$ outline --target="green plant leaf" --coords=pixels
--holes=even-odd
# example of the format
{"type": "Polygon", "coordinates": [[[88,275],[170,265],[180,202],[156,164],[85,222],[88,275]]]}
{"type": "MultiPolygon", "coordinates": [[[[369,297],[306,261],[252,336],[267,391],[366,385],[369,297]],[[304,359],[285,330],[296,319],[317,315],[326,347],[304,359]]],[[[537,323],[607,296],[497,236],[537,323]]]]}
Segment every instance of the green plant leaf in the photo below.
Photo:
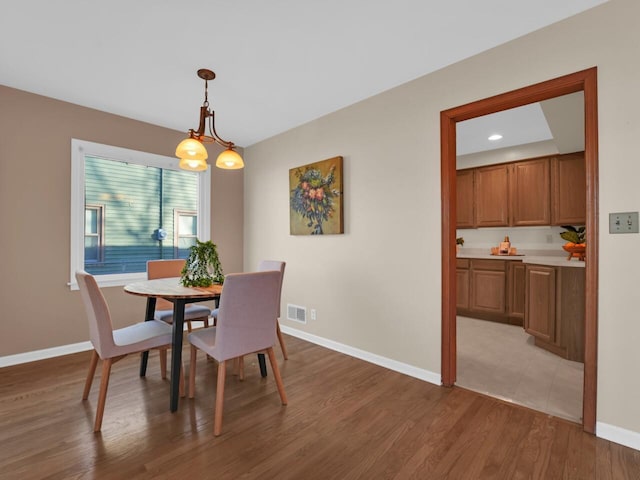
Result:
{"type": "Polygon", "coordinates": [[[580,243],[578,234],[574,231],[566,231],[560,233],[561,238],[569,242],[576,243],[580,243]]]}

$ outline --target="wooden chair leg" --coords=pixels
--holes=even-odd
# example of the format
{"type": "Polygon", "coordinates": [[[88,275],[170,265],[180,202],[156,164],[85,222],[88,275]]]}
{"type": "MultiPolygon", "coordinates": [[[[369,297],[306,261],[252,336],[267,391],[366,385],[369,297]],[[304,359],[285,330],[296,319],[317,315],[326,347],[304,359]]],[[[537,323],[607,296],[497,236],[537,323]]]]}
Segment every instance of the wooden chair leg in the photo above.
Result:
{"type": "Polygon", "coordinates": [[[83,393],[82,399],[87,400],[91,388],[97,365],[99,357],[97,351],[93,350],[91,359],[90,360],[89,370],[87,376],[83,393]]]}
{"type": "Polygon", "coordinates": [[[101,429],[102,420],[106,401],[106,398],[110,375],[110,370],[114,359],[110,358],[103,361],[102,368],[102,374],[101,381],[98,404],[97,406],[95,423],[94,428],[94,432],[99,432],[101,429]]]}
{"type": "Polygon", "coordinates": [[[237,357],[233,359],[232,363],[233,375],[239,375],[239,361],[240,357],[237,357]]]}
{"type": "Polygon", "coordinates": [[[272,368],[278,391],[283,405],[287,405],[288,400],[287,399],[286,394],[283,383],[277,363],[274,352],[271,346],[267,351],[269,358],[270,363],[272,368]]]}
{"type": "Polygon", "coordinates": [[[160,363],[161,373],[161,378],[166,380],[167,376],[167,348],[163,348],[159,350],[160,363]]]}
{"type": "Polygon", "coordinates": [[[285,360],[288,360],[288,356],[284,340],[283,335],[280,329],[279,323],[280,322],[276,321],[277,329],[277,335],[282,352],[285,360]]]}
{"type": "Polygon", "coordinates": [[[189,398],[194,398],[195,394],[195,384],[196,368],[197,350],[195,346],[191,345],[190,363],[189,390],[189,395],[188,393],[189,398]]]}
{"type": "Polygon", "coordinates": [[[192,332],[192,328],[191,321],[187,321],[187,325],[188,333],[191,333],[192,332]]]}
{"type": "Polygon", "coordinates": [[[218,365],[217,378],[217,384],[216,399],[214,419],[214,436],[219,436],[221,432],[223,412],[224,394],[224,389],[226,373],[226,361],[220,361],[218,365]]]}

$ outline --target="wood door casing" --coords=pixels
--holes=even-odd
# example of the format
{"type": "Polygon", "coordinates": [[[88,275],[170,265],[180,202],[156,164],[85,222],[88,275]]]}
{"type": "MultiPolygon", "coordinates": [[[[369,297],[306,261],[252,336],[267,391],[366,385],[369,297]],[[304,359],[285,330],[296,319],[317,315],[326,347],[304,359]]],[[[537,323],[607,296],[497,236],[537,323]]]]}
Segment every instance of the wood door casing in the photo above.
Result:
{"type": "Polygon", "coordinates": [[[455,252],[456,220],[456,124],[463,121],[580,91],[584,93],[585,157],[586,179],[586,231],[589,248],[589,258],[585,266],[585,346],[583,405],[583,427],[586,432],[595,433],[597,401],[598,247],[598,123],[597,66],[469,103],[440,112],[441,154],[441,170],[442,266],[441,271],[442,279],[441,370],[443,386],[454,386],[456,379],[456,311],[454,293],[456,289],[456,257],[455,252]]]}

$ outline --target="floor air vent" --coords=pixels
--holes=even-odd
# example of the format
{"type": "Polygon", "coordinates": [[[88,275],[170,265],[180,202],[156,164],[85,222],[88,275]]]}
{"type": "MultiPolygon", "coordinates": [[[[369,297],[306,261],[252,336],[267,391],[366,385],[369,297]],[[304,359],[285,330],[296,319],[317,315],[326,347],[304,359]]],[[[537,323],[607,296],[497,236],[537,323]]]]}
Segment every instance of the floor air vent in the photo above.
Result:
{"type": "Polygon", "coordinates": [[[287,304],[287,319],[300,322],[301,323],[306,323],[306,308],[297,305],[287,304]]]}

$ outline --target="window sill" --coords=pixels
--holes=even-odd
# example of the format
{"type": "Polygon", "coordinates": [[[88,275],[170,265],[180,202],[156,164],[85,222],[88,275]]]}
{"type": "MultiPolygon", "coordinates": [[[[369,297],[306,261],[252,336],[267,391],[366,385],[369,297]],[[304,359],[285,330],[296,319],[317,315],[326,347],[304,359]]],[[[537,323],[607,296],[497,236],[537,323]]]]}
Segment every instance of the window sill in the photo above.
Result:
{"type": "MultiPolygon", "coordinates": [[[[133,282],[142,281],[147,279],[145,272],[140,272],[138,273],[111,275],[96,275],[95,278],[100,288],[121,286],[122,287],[133,282]]],[[[71,290],[79,290],[75,277],[67,284],[71,290]]]]}

